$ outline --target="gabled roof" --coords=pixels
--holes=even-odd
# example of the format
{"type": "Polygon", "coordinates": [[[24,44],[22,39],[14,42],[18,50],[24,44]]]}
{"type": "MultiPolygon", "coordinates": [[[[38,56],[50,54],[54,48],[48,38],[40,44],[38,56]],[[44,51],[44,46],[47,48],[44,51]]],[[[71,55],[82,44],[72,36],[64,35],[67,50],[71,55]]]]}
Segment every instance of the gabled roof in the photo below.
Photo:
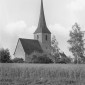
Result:
{"type": "Polygon", "coordinates": [[[35,32],[34,33],[34,34],[39,33],[46,33],[50,34],[52,33],[48,30],[45,19],[43,6],[43,1],[41,0],[41,5],[40,14],[38,26],[35,32]]]}
{"type": "Polygon", "coordinates": [[[43,51],[38,40],[26,39],[19,38],[20,41],[24,50],[26,54],[30,55],[31,53],[35,51],[38,52],[42,53],[43,51]]]}

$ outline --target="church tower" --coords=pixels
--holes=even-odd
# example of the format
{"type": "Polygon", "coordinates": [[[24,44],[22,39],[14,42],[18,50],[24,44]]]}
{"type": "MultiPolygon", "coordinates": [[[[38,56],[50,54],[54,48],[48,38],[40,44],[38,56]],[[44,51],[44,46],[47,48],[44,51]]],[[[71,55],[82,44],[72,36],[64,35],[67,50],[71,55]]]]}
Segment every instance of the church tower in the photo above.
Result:
{"type": "Polygon", "coordinates": [[[39,41],[43,49],[44,50],[49,51],[51,46],[51,33],[47,27],[45,19],[44,11],[43,4],[43,0],[41,0],[41,2],[40,15],[38,25],[38,26],[35,32],[34,33],[34,39],[39,41]]]}

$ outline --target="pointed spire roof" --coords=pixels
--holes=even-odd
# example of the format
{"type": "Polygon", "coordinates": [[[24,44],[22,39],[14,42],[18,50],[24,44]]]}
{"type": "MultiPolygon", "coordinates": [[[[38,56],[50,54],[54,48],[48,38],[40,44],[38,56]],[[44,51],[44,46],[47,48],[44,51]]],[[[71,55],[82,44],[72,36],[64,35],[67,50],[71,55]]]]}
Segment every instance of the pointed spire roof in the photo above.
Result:
{"type": "Polygon", "coordinates": [[[34,33],[34,34],[39,33],[46,33],[51,34],[51,33],[48,29],[46,23],[44,14],[43,1],[44,0],[41,0],[41,4],[40,15],[39,19],[38,26],[35,32],[34,33]]]}

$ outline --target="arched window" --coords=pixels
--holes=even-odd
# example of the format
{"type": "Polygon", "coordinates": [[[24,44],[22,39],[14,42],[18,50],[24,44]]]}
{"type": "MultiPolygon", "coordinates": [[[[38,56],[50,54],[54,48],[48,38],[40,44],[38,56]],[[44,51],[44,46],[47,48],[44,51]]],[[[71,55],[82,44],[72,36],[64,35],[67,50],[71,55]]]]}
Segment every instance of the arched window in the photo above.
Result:
{"type": "Polygon", "coordinates": [[[46,36],[46,41],[47,39],[47,34],[46,36]]]}

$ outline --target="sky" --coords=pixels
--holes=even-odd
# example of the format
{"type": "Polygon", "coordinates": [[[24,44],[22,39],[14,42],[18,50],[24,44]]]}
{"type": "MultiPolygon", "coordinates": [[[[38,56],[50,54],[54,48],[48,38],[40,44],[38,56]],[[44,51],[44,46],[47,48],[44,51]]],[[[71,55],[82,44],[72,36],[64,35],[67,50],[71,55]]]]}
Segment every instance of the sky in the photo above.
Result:
{"type": "MultiPolygon", "coordinates": [[[[0,48],[8,48],[10,50],[12,57],[14,52],[14,51],[16,47],[18,39],[21,38],[33,39],[34,38],[33,34],[37,27],[39,18],[40,8],[41,0],[0,0],[0,48]]],[[[69,38],[69,34],[72,27],[75,23],[76,22],[78,23],[81,28],[81,30],[85,31],[85,0],[43,0],[44,8],[45,17],[48,29],[51,31],[52,35],[55,35],[60,47],[61,51],[65,52],[69,57],[70,55],[69,49],[69,44],[67,42],[69,38]]]]}

